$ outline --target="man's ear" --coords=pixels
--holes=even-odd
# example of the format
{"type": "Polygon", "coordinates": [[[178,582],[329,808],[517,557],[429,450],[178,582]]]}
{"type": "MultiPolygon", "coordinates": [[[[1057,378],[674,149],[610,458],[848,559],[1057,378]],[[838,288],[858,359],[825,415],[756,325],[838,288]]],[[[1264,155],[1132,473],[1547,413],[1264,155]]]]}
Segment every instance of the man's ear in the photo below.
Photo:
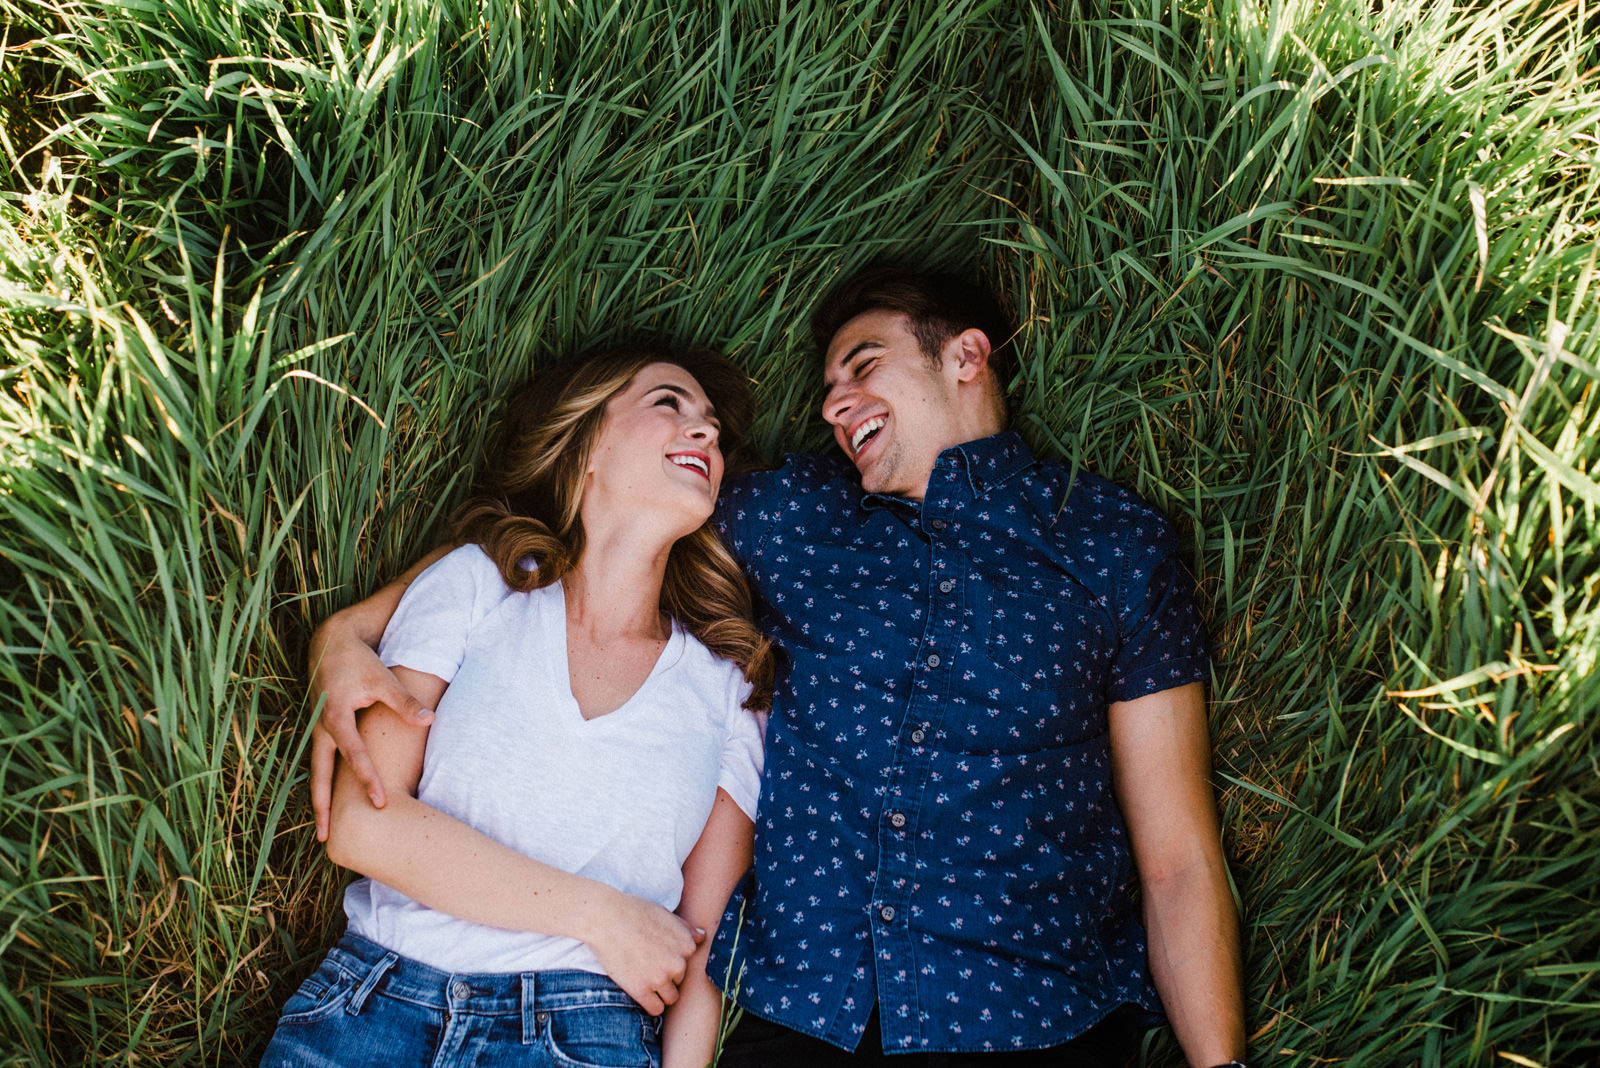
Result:
{"type": "Polygon", "coordinates": [[[968,382],[976,380],[987,366],[991,350],[990,342],[985,332],[977,328],[968,328],[949,340],[946,345],[946,358],[953,359],[957,372],[957,382],[968,382]]]}

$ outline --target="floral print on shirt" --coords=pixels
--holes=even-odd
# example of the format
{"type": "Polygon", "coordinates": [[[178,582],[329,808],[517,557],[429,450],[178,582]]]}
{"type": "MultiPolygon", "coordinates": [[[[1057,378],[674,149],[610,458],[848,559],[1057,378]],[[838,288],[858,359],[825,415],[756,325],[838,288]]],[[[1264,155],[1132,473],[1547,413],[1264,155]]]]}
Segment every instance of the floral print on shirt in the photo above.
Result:
{"type": "Polygon", "coordinates": [[[759,1016],[853,1049],[876,1003],[886,1050],[1037,1049],[1066,1042],[1124,1003],[1160,1008],[1147,972],[1144,936],[1130,900],[1131,858],[1110,781],[1107,705],[1209,678],[1206,638],[1170,524],[1138,496],[1094,475],[1035,460],[1018,435],[1006,433],[944,451],[922,503],[862,492],[852,467],[840,458],[800,456],[729,486],[717,522],[763,600],[764,625],[786,653],[769,726],[753,868],[717,934],[709,974],[734,976],[739,1003],[759,1016]]]}

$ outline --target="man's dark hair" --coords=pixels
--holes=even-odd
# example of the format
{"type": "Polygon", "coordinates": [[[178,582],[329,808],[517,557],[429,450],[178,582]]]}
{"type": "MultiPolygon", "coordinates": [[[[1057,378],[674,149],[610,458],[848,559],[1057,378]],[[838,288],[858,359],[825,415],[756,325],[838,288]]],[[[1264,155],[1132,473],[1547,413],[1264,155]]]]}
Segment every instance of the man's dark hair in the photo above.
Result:
{"type": "Polygon", "coordinates": [[[914,336],[931,364],[938,366],[944,343],[964,330],[975,327],[983,331],[991,344],[989,363],[1003,394],[1009,387],[1014,367],[1013,337],[1016,330],[1011,319],[993,293],[953,274],[916,271],[891,263],[873,263],[838,285],[818,304],[811,317],[812,338],[819,352],[824,354],[834,335],[850,320],[868,311],[887,310],[907,315],[914,336]]]}

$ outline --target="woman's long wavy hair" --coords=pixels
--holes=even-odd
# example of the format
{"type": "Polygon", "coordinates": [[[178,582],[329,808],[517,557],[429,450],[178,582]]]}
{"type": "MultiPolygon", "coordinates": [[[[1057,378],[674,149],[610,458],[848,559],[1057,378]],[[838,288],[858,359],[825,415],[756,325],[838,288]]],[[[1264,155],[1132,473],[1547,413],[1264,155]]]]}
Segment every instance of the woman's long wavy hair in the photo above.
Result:
{"type": "MultiPolygon", "coordinates": [[[[713,350],[643,344],[595,352],[546,370],[511,398],[505,417],[501,443],[482,493],[465,503],[456,513],[455,534],[460,541],[480,544],[495,562],[509,587],[523,592],[557,582],[575,567],[586,546],[580,513],[589,462],[610,402],[647,365],[659,362],[680,366],[697,380],[716,411],[727,478],[746,466],[742,446],[754,412],[744,373],[713,350]],[[538,563],[531,571],[521,564],[529,556],[538,563]]],[[[751,591],[741,568],[708,523],[679,539],[669,552],[660,607],[712,651],[738,664],[754,688],[746,706],[760,712],[770,708],[775,668],[775,650],[755,624],[751,591]]]]}

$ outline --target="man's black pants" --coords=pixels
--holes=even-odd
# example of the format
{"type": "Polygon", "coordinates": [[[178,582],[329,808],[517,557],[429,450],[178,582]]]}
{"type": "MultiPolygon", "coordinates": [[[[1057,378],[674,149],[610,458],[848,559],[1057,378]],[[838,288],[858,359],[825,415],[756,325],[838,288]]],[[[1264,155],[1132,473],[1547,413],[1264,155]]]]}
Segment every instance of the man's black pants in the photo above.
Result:
{"type": "Polygon", "coordinates": [[[887,1055],[883,1053],[877,1011],[873,1012],[862,1040],[853,1053],[746,1012],[726,1043],[717,1068],[862,1068],[867,1065],[882,1068],[1089,1068],[1123,1068],[1132,1052],[1133,1033],[1117,1013],[1066,1044],[1038,1050],[988,1053],[920,1053],[887,1055]]]}

